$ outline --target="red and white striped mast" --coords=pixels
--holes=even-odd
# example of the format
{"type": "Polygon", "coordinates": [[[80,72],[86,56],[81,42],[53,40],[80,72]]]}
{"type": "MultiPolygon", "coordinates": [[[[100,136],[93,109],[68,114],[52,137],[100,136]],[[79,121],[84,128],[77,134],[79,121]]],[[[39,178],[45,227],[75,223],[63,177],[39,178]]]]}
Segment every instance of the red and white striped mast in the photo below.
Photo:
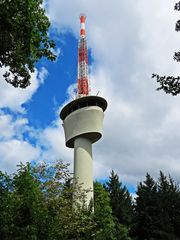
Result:
{"type": "Polygon", "coordinates": [[[85,24],[86,18],[85,14],[81,14],[80,17],[80,37],[78,47],[78,71],[77,88],[78,92],[77,90],[78,96],[76,97],[81,97],[88,96],[90,93],[89,85],[88,66],[88,57],[87,42],[86,37],[85,24]]]}

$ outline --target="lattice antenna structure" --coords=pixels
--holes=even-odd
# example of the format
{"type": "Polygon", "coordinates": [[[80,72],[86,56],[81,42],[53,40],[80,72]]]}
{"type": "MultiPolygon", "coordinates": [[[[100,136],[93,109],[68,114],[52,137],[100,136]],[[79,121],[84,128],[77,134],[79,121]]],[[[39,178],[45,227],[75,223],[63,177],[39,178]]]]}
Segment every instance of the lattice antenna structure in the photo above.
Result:
{"type": "Polygon", "coordinates": [[[80,37],[78,47],[78,68],[77,91],[77,98],[82,97],[90,95],[89,81],[88,66],[88,53],[87,46],[86,33],[85,26],[86,16],[85,14],[81,14],[80,17],[80,37]]]}

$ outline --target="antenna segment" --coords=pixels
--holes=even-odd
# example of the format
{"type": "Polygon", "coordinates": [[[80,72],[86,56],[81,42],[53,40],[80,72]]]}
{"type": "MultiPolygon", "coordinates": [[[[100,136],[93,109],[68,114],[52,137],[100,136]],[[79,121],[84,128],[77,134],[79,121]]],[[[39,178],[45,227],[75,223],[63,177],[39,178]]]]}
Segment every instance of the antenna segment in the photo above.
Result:
{"type": "Polygon", "coordinates": [[[86,37],[85,24],[86,18],[85,14],[81,14],[80,17],[80,37],[78,47],[78,76],[77,85],[78,91],[78,97],[88,96],[90,92],[89,88],[89,84],[88,67],[88,59],[87,42],[86,37]]]}

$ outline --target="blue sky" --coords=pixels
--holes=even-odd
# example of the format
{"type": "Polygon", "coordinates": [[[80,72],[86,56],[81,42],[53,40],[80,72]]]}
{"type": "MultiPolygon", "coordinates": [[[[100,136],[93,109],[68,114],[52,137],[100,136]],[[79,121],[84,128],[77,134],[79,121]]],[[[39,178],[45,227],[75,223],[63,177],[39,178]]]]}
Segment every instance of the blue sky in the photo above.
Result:
{"type": "MultiPolygon", "coordinates": [[[[25,108],[28,109],[27,116],[31,124],[36,127],[45,127],[49,125],[55,118],[55,109],[59,106],[65,101],[66,97],[66,93],[68,86],[76,82],[77,66],[77,40],[70,32],[65,34],[60,34],[58,37],[63,41],[56,41],[56,48],[61,49],[58,57],[55,62],[50,62],[46,59],[42,59],[37,65],[37,70],[44,66],[48,71],[48,75],[45,82],[34,95],[31,101],[24,104],[25,108]]],[[[53,39],[53,33],[52,36],[53,39]]]]}
{"type": "Polygon", "coordinates": [[[73,151],[65,147],[63,131],[59,117],[59,112],[63,105],[72,99],[74,86],[76,82],[77,68],[77,49],[79,30],[79,14],[85,12],[87,16],[87,24],[86,24],[90,64],[90,76],[92,95],[99,91],[100,96],[105,97],[108,102],[108,108],[105,114],[103,139],[93,146],[94,166],[94,179],[106,179],[113,168],[118,173],[122,182],[133,190],[137,183],[143,179],[147,171],[157,179],[160,170],[171,174],[175,180],[180,181],[180,150],[179,146],[180,140],[180,132],[179,125],[180,119],[179,96],[174,97],[155,91],[157,85],[151,78],[152,73],[179,75],[180,69],[178,64],[172,60],[174,51],[179,51],[179,41],[180,35],[174,31],[175,23],[180,17],[173,9],[175,1],[169,0],[151,0],[148,4],[143,0],[136,1],[132,0],[121,1],[93,0],[89,1],[75,0],[71,1],[59,0],[47,1],[47,13],[51,21],[50,35],[55,39],[57,47],[58,57],[56,62],[50,62],[44,59],[37,64],[35,73],[32,74],[32,85],[26,89],[14,89],[4,81],[2,76],[4,69],[0,69],[0,169],[10,172],[15,171],[16,166],[19,162],[62,159],[72,165],[73,151]]]}

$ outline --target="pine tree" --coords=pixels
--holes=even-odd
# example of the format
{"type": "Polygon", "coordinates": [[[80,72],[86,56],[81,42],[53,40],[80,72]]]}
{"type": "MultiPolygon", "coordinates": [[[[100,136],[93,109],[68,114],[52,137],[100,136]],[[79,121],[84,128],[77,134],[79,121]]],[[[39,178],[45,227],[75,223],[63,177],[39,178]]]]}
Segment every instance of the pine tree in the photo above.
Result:
{"type": "Polygon", "coordinates": [[[159,239],[176,239],[180,237],[179,229],[180,225],[180,218],[179,214],[180,210],[180,192],[178,184],[175,183],[171,177],[170,175],[168,179],[162,172],[160,172],[160,176],[158,180],[158,208],[159,210],[157,214],[157,218],[158,220],[157,225],[157,229],[156,234],[159,239]]]}
{"type": "Polygon", "coordinates": [[[152,236],[153,238],[153,234],[155,227],[155,226],[157,219],[157,205],[158,201],[157,194],[157,185],[153,178],[148,174],[146,175],[146,179],[143,183],[141,182],[139,183],[136,194],[137,194],[135,209],[135,235],[138,236],[138,240],[151,239],[152,236]]]}
{"type": "Polygon", "coordinates": [[[136,221],[135,230],[135,234],[138,240],[142,240],[146,239],[149,240],[153,239],[164,240],[180,239],[180,231],[179,233],[180,225],[180,192],[178,184],[174,182],[171,177],[167,178],[161,171],[160,176],[157,182],[148,174],[146,175],[146,179],[143,183],[141,182],[138,186],[136,202],[135,211],[135,223],[136,221]]]}
{"type": "Polygon", "coordinates": [[[130,195],[126,187],[124,186],[122,186],[122,184],[119,180],[119,178],[117,174],[116,175],[112,169],[111,175],[109,177],[109,181],[105,184],[107,185],[107,189],[110,195],[110,201],[111,203],[113,216],[117,218],[119,223],[126,226],[130,226],[132,222],[132,216],[133,212],[132,207],[132,200],[130,195]]]}

